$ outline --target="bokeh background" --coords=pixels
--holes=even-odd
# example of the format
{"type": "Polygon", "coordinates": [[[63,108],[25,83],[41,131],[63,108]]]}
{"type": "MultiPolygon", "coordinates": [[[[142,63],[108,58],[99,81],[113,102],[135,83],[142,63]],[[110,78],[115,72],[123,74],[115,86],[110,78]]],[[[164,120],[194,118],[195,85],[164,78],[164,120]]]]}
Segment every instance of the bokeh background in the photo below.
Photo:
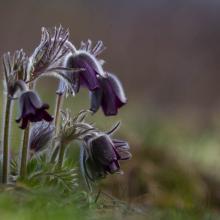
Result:
{"type": "MultiPolygon", "coordinates": [[[[155,207],[203,207],[208,210],[218,210],[220,206],[219,158],[220,154],[220,83],[220,1],[216,0],[140,0],[134,1],[130,0],[92,1],[87,0],[19,1],[8,1],[0,0],[0,54],[22,48],[30,55],[40,40],[41,26],[50,27],[61,24],[70,30],[72,42],[78,47],[81,40],[91,39],[94,43],[98,40],[103,40],[107,48],[101,56],[106,61],[105,69],[116,74],[122,80],[129,102],[120,112],[120,116],[108,119],[104,118],[101,111],[95,116],[96,123],[106,130],[114,122],[120,119],[124,123],[119,133],[122,137],[129,140],[134,158],[129,162],[123,165],[125,176],[118,176],[106,181],[101,185],[115,196],[145,207],[151,205],[155,207]]],[[[57,82],[47,78],[40,81],[38,88],[39,92],[51,105],[53,110],[54,101],[53,97],[57,82]]],[[[76,111],[88,107],[87,91],[82,91],[70,107],[76,111]]],[[[19,144],[19,140],[14,135],[13,144],[19,144]]]]}

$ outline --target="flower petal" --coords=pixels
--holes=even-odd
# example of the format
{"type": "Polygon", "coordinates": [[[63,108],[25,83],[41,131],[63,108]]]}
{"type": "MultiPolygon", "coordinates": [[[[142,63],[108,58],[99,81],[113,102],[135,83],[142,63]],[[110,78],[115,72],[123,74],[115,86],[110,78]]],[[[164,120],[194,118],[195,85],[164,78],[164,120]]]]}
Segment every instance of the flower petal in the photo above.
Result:
{"type": "Polygon", "coordinates": [[[26,117],[22,119],[22,123],[20,127],[22,129],[26,129],[26,128],[28,124],[28,118],[26,117]]]}
{"type": "Polygon", "coordinates": [[[97,112],[101,104],[102,97],[103,93],[101,89],[97,89],[91,92],[90,93],[90,110],[95,113],[96,112],[97,112]]]}
{"type": "Polygon", "coordinates": [[[92,91],[99,87],[99,85],[97,77],[97,73],[95,69],[94,65],[92,65],[90,59],[89,61],[89,57],[81,56],[83,55],[79,54],[75,56],[70,56],[67,65],[71,67],[72,68],[80,68],[85,69],[79,72],[80,80],[80,85],[84,85],[85,86],[91,91],[92,91]]]}
{"type": "Polygon", "coordinates": [[[127,102],[127,98],[126,98],[124,90],[120,81],[114,74],[108,73],[108,76],[109,82],[111,85],[112,89],[115,93],[115,94],[118,99],[118,103],[117,101],[118,107],[120,107],[126,103],[127,102]]]}
{"type": "Polygon", "coordinates": [[[25,92],[21,94],[19,101],[20,112],[20,116],[17,118],[16,122],[18,123],[22,120],[21,128],[23,129],[27,127],[28,121],[33,122],[37,122],[42,120],[51,121],[53,120],[53,117],[49,115],[46,111],[49,107],[49,105],[45,103],[42,103],[40,97],[33,91],[25,91],[25,92]]]}
{"type": "Polygon", "coordinates": [[[93,139],[90,144],[92,153],[93,159],[99,163],[104,166],[109,166],[109,164],[115,160],[117,160],[117,156],[113,148],[114,147],[112,142],[110,138],[106,135],[103,135],[93,139]]]}

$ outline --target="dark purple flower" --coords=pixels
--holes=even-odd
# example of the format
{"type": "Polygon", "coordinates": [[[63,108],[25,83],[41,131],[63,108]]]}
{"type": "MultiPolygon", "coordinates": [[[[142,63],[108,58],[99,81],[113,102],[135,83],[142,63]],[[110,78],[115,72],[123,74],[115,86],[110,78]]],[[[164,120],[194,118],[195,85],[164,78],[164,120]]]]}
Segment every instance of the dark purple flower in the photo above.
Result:
{"type": "Polygon", "coordinates": [[[90,110],[94,112],[96,112],[99,108],[101,106],[105,115],[108,116],[117,114],[119,108],[126,104],[127,100],[122,86],[120,81],[119,80],[115,75],[108,73],[108,76],[105,78],[99,77],[99,81],[100,87],[95,90],[91,92],[91,105],[90,110]]]}
{"type": "Polygon", "coordinates": [[[51,123],[45,122],[47,121],[41,121],[43,122],[38,122],[33,125],[31,129],[29,142],[30,150],[34,153],[40,152],[46,148],[52,139],[54,134],[55,128],[55,126],[51,123]]]}
{"type": "MultiPolygon", "coordinates": [[[[76,92],[74,93],[78,93],[81,86],[83,86],[87,87],[90,91],[94,91],[95,89],[99,88],[99,82],[97,77],[99,76],[106,77],[106,73],[104,71],[102,67],[103,61],[96,58],[97,55],[101,53],[104,49],[104,47],[102,41],[99,41],[93,49],[91,49],[91,42],[89,39],[86,43],[82,42],[79,50],[73,49],[75,50],[70,56],[66,57],[66,62],[65,64],[66,68],[71,69],[76,69],[81,71],[76,71],[72,72],[70,71],[65,73],[66,77],[72,82],[72,89],[76,92]]],[[[65,82],[61,80],[58,88],[57,93],[60,94],[64,93],[65,89],[65,82]]]]}
{"type": "Polygon", "coordinates": [[[111,139],[109,135],[105,134],[102,134],[88,140],[86,146],[87,156],[84,157],[84,167],[86,171],[86,175],[91,179],[89,180],[94,180],[100,178],[100,177],[104,177],[108,174],[113,174],[117,172],[120,172],[120,167],[119,160],[126,160],[131,158],[131,155],[129,151],[129,147],[128,143],[120,140],[111,139]]]}
{"type": "Polygon", "coordinates": [[[53,120],[53,117],[45,110],[49,109],[49,105],[47,104],[42,103],[42,102],[39,96],[33,91],[26,91],[22,93],[19,99],[20,115],[16,121],[17,123],[21,123],[19,122],[22,121],[20,128],[25,129],[27,126],[29,121],[32,122],[36,122],[44,120],[49,122],[53,120]]]}

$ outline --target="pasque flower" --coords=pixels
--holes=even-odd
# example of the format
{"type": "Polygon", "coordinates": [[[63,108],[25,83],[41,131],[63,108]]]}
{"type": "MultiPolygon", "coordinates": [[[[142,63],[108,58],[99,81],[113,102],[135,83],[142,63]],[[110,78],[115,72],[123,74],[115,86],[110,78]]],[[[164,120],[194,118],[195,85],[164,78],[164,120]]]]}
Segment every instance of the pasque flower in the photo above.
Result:
{"type": "Polygon", "coordinates": [[[91,92],[91,105],[90,110],[94,112],[96,112],[99,108],[101,106],[103,111],[106,116],[115,115],[117,114],[119,108],[126,104],[127,100],[121,83],[118,78],[114,75],[110,73],[109,72],[106,78],[100,77],[98,78],[100,87],[95,90],[91,92]]]}
{"type": "Polygon", "coordinates": [[[29,143],[30,150],[34,153],[37,153],[45,149],[48,145],[52,139],[54,134],[55,128],[55,126],[51,123],[44,121],[35,123],[34,124],[31,129],[29,143]]]}
{"type": "Polygon", "coordinates": [[[49,109],[49,105],[42,102],[40,98],[35,91],[26,91],[21,94],[19,99],[20,115],[16,120],[17,123],[21,123],[19,122],[22,121],[20,128],[25,129],[27,126],[29,121],[32,122],[36,122],[44,120],[49,122],[53,120],[53,117],[45,110],[49,109]]]}
{"type": "Polygon", "coordinates": [[[129,147],[128,143],[120,140],[113,139],[108,135],[104,133],[100,133],[102,134],[98,134],[93,137],[87,139],[85,144],[84,147],[84,156],[83,154],[84,167],[86,175],[89,179],[93,181],[99,178],[104,177],[108,174],[113,174],[117,172],[120,172],[120,167],[119,160],[126,160],[131,158],[131,155],[129,151],[129,147]]]}
{"type": "Polygon", "coordinates": [[[61,79],[58,87],[57,94],[62,94],[74,90],[76,94],[82,85],[88,88],[91,94],[91,105],[90,110],[94,112],[98,110],[101,105],[103,111],[106,116],[115,115],[118,113],[118,109],[124,105],[127,101],[123,88],[120,81],[114,74],[108,73],[104,71],[102,66],[104,62],[103,60],[99,60],[97,57],[105,48],[100,40],[92,50],[92,43],[89,39],[87,42],[82,42],[79,50],[75,49],[75,48],[72,44],[71,49],[71,53],[66,59],[65,66],[70,69],[70,68],[79,70],[82,69],[81,71],[71,72],[64,73],[71,83],[72,87],[73,88],[69,89],[68,85],[61,79]]]}
{"type": "MultiPolygon", "coordinates": [[[[65,65],[68,69],[76,69],[80,70],[81,68],[81,71],[76,71],[72,72],[70,71],[66,73],[67,78],[69,78],[72,85],[72,88],[76,94],[79,90],[82,85],[83,86],[87,87],[90,91],[94,91],[95,89],[99,88],[98,76],[106,77],[106,74],[102,68],[103,60],[99,60],[96,56],[100,54],[105,48],[102,41],[98,41],[98,42],[92,50],[92,44],[91,40],[86,41],[88,42],[81,42],[81,46],[78,50],[74,49],[71,54],[67,57],[65,65]]],[[[65,91],[65,82],[61,80],[57,92],[58,94],[66,92],[65,91]]],[[[75,46],[70,47],[73,49],[74,47],[75,46]]]]}
{"type": "Polygon", "coordinates": [[[25,129],[22,136],[21,155],[19,169],[19,180],[24,182],[34,179],[38,182],[37,178],[44,176],[50,176],[42,180],[60,183],[60,178],[70,191],[74,182],[72,171],[73,169],[66,163],[68,158],[68,148],[76,141],[81,144],[81,156],[80,161],[83,175],[90,188],[92,182],[111,174],[118,173],[122,173],[119,161],[129,159],[131,156],[128,143],[121,140],[113,139],[111,135],[118,129],[120,122],[108,132],[102,132],[95,127],[94,124],[87,122],[86,118],[96,112],[101,108],[106,116],[112,115],[116,115],[118,111],[127,101],[122,85],[118,78],[113,74],[106,72],[103,68],[104,61],[97,56],[105,49],[102,41],[98,41],[93,47],[91,40],[85,42],[81,42],[81,46],[77,49],[69,40],[69,31],[60,26],[49,29],[43,27],[40,43],[28,58],[22,50],[17,50],[12,56],[9,52],[3,55],[4,84],[6,89],[6,101],[4,104],[3,119],[3,152],[2,183],[7,184],[9,179],[10,172],[8,170],[10,164],[14,165],[17,172],[17,164],[13,163],[9,154],[10,150],[10,132],[11,116],[13,100],[18,99],[18,104],[20,111],[19,117],[15,120],[19,124],[21,129],[25,129]],[[49,105],[43,102],[39,96],[35,91],[35,85],[38,79],[48,74],[58,77],[60,81],[57,92],[55,110],[55,122],[53,122],[53,117],[48,113],[49,105]],[[83,110],[73,116],[69,110],[65,111],[62,110],[64,98],[63,94],[78,93],[81,87],[85,87],[89,90],[91,97],[91,101],[90,110],[83,110]],[[39,160],[33,160],[35,165],[32,171],[29,170],[29,164],[32,165],[32,159],[28,154],[37,155],[42,151],[43,157],[39,160]],[[64,173],[66,169],[71,172],[71,176],[64,173]],[[43,165],[50,160],[48,168],[43,165]],[[46,148],[53,144],[53,148],[46,148]],[[46,149],[51,150],[48,155],[46,149]]]}

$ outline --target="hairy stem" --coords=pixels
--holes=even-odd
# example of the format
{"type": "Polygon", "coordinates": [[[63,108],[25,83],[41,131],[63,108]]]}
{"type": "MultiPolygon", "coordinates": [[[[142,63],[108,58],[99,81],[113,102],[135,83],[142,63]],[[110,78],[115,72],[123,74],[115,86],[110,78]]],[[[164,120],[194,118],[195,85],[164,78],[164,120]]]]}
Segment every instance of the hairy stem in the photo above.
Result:
{"type": "Polygon", "coordinates": [[[27,166],[28,150],[29,135],[30,129],[30,124],[28,124],[28,125],[24,132],[23,137],[22,151],[21,156],[20,174],[20,176],[23,180],[26,176],[27,170],[27,166]]]}
{"type": "Polygon", "coordinates": [[[57,94],[56,99],[55,114],[55,127],[56,129],[55,132],[56,137],[58,133],[59,133],[60,125],[60,113],[63,103],[63,95],[61,94],[57,94]]]}
{"type": "MultiPolygon", "coordinates": [[[[31,123],[28,123],[28,125],[24,131],[22,144],[22,148],[20,169],[20,176],[23,180],[26,177],[27,169],[28,151],[29,143],[30,124],[31,123]]],[[[28,86],[31,91],[34,87],[34,83],[30,83],[28,86]]]]}
{"type": "MultiPolygon", "coordinates": [[[[59,146],[56,145],[53,150],[52,152],[51,150],[51,156],[50,163],[53,163],[51,164],[55,163],[57,156],[59,152],[59,146]]],[[[55,142],[54,144],[56,144],[55,142]]]]}
{"type": "Polygon", "coordinates": [[[7,97],[6,104],[5,112],[4,117],[5,118],[4,125],[3,143],[3,167],[2,182],[3,184],[7,184],[8,180],[8,176],[9,158],[9,137],[10,125],[10,121],[12,101],[9,97],[7,97]]]}
{"type": "MultiPolygon", "coordinates": [[[[60,113],[63,103],[63,94],[57,94],[56,98],[55,113],[55,138],[58,135],[60,127],[60,113]]],[[[57,155],[59,151],[59,146],[58,146],[56,141],[54,141],[52,145],[53,146],[52,153],[53,151],[50,162],[53,163],[54,163],[57,157],[57,155]]]]}
{"type": "Polygon", "coordinates": [[[60,148],[58,161],[57,168],[61,168],[62,167],[65,154],[66,146],[62,141],[59,146],[59,148],[60,148]]]}

